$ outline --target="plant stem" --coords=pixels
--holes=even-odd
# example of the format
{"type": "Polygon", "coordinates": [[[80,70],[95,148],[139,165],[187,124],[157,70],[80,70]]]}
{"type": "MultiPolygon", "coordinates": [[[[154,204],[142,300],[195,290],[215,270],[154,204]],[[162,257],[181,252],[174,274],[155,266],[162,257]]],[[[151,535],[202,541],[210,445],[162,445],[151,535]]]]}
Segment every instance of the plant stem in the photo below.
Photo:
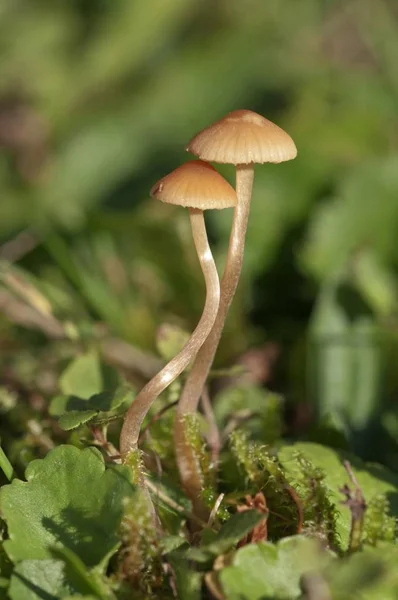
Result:
{"type": "Polygon", "coordinates": [[[137,448],[140,430],[143,421],[153,402],[183,371],[198,351],[209,334],[216,318],[220,296],[220,287],[218,275],[207,237],[204,219],[202,210],[189,208],[192,231],[196,248],[206,284],[206,302],[201,318],[193,334],[180,352],[156,375],[147,383],[134,400],[127,413],[122,428],[120,440],[120,449],[123,460],[125,460],[129,452],[137,448]]]}
{"type": "Polygon", "coordinates": [[[195,413],[207,379],[219,342],[224,326],[228,311],[236,291],[242,268],[246,230],[249,216],[254,172],[254,165],[237,165],[236,177],[237,204],[235,209],[226,264],[221,283],[221,293],[220,304],[215,322],[208,337],[199,351],[186,381],[177,409],[174,434],[176,448],[179,447],[181,451],[176,452],[178,466],[183,487],[194,503],[197,499],[203,486],[202,476],[198,463],[188,445],[183,443],[183,420],[185,415],[195,413]]]}
{"type": "Polygon", "coordinates": [[[10,481],[12,480],[14,474],[14,470],[6,455],[0,445],[0,468],[4,473],[9,482],[10,481]]]}

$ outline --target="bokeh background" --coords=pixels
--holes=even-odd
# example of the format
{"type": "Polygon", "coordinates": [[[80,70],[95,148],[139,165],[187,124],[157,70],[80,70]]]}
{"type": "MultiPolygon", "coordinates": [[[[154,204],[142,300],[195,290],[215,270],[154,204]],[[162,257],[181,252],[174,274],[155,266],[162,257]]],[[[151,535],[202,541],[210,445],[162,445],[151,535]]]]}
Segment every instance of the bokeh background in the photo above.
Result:
{"type": "MultiPolygon", "coordinates": [[[[156,333],[161,323],[170,322],[191,331],[201,314],[204,291],[185,211],[149,200],[148,191],[155,181],[189,158],[183,149],[193,134],[231,110],[244,107],[258,112],[285,128],[297,143],[298,159],[286,164],[257,166],[243,275],[218,354],[218,368],[244,362],[255,384],[283,394],[286,433],[350,446],[364,456],[395,466],[398,452],[397,372],[398,154],[398,6],[395,0],[32,0],[3,0],[0,5],[0,339],[3,413],[10,405],[10,387],[30,397],[32,402],[53,391],[58,365],[82,348],[96,344],[107,359],[145,379],[156,366],[156,333]]],[[[209,233],[221,273],[231,222],[231,211],[207,214],[209,233]]],[[[223,167],[220,171],[233,183],[233,168],[223,167]]]]}

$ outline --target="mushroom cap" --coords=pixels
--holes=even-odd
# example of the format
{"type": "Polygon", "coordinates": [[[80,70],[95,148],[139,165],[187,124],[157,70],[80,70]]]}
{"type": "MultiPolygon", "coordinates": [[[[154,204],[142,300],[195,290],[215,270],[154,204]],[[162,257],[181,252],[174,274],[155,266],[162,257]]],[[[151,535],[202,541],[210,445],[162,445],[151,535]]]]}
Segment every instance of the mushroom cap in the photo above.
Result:
{"type": "Polygon", "coordinates": [[[238,110],[228,113],[224,118],[209,126],[199,133],[191,140],[186,149],[201,159],[220,163],[239,164],[263,163],[267,162],[278,163],[293,159],[297,156],[297,149],[291,137],[282,129],[270,121],[258,114],[249,110],[238,110]]]}
{"type": "Polygon", "coordinates": [[[153,186],[150,192],[151,196],[164,202],[176,205],[204,210],[211,209],[221,209],[235,206],[237,202],[236,192],[230,184],[209,164],[200,160],[194,160],[183,164],[161,179],[153,186]]]}

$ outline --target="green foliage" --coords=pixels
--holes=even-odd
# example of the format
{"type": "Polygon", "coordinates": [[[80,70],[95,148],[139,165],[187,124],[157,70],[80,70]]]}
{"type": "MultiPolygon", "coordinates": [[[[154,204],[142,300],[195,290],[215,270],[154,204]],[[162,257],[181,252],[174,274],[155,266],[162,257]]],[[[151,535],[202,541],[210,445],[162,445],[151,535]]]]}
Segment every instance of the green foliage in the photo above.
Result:
{"type": "Polygon", "coordinates": [[[392,543],[395,541],[397,532],[397,519],[389,514],[390,512],[390,506],[387,498],[383,495],[375,495],[367,504],[364,526],[364,543],[375,546],[380,542],[388,542],[392,543]]]}
{"type": "Polygon", "coordinates": [[[225,427],[231,418],[235,419],[241,417],[249,425],[251,433],[256,437],[267,443],[272,443],[278,440],[282,436],[283,424],[282,411],[283,405],[282,398],[277,395],[257,386],[245,383],[235,386],[228,387],[217,395],[214,400],[214,408],[215,416],[219,425],[225,427]]]}
{"type": "Polygon", "coordinates": [[[154,516],[146,493],[138,490],[129,502],[125,509],[120,531],[122,546],[118,556],[118,570],[122,580],[127,580],[134,589],[139,589],[142,593],[150,595],[162,584],[161,549],[159,532],[154,521],[154,516]]]}
{"type": "Polygon", "coordinates": [[[227,600],[261,600],[269,597],[278,600],[292,600],[301,597],[300,584],[300,579],[306,572],[320,569],[332,559],[327,552],[321,550],[317,542],[302,536],[295,536],[283,539],[276,545],[265,543],[247,546],[239,550],[234,556],[230,565],[221,570],[218,576],[221,587],[227,600]]]}
{"type": "Polygon", "coordinates": [[[231,450],[237,462],[243,470],[248,480],[251,490],[255,493],[260,490],[264,492],[270,513],[267,526],[270,539],[275,540],[296,532],[298,523],[298,512],[300,508],[297,504],[290,488],[283,468],[276,457],[271,453],[269,448],[257,442],[251,442],[243,431],[234,431],[230,438],[231,450]]]}
{"type": "Polygon", "coordinates": [[[132,493],[128,470],[124,467],[114,467],[106,469],[101,455],[96,449],[90,448],[82,451],[70,446],[60,446],[48,454],[45,459],[31,462],[26,472],[26,483],[16,479],[8,486],[2,488],[0,496],[0,507],[8,528],[9,539],[3,544],[9,557],[16,562],[28,559],[47,559],[52,557],[51,550],[58,543],[74,551],[87,566],[105,565],[120,543],[116,531],[122,517],[124,499],[130,497],[132,493]]]}
{"type": "Polygon", "coordinates": [[[194,453],[195,458],[198,462],[203,478],[204,489],[208,488],[213,489],[214,487],[214,474],[212,471],[212,467],[209,454],[205,443],[201,433],[201,424],[197,414],[189,414],[184,416],[184,428],[187,442],[194,453]]]}
{"type": "Polygon", "coordinates": [[[314,535],[324,543],[334,549],[338,547],[340,540],[337,528],[337,521],[339,513],[334,502],[331,498],[325,481],[327,476],[327,470],[322,467],[316,466],[304,455],[300,451],[296,451],[291,454],[291,463],[286,467],[283,456],[283,449],[279,455],[282,463],[285,467],[285,477],[293,486],[299,497],[303,510],[303,521],[304,531],[310,535],[314,535]],[[294,474],[293,478],[289,477],[289,473],[294,469],[294,474]]]}
{"type": "MultiPolygon", "coordinates": [[[[396,65],[398,28],[395,0],[352,2],[229,0],[195,2],[191,0],[34,2],[23,0],[0,3],[0,434],[0,599],[147,600],[151,598],[193,600],[223,594],[225,600],[271,598],[396,599],[396,577],[398,420],[395,408],[398,384],[396,365],[398,265],[396,226],[398,214],[398,81],[396,65]],[[242,277],[224,332],[209,386],[222,447],[218,463],[218,438],[208,450],[202,434],[212,429],[200,419],[187,423],[190,440],[205,476],[204,500],[212,514],[209,524],[194,519],[191,505],[178,485],[172,437],[174,410],[168,409],[152,422],[150,418],[180,396],[182,377],[153,406],[140,447],[123,467],[116,464],[119,421],[137,389],[180,349],[201,314],[205,292],[186,212],[148,199],[148,191],[156,180],[188,158],[183,149],[194,133],[232,109],[252,108],[286,128],[298,145],[298,159],[288,164],[256,166],[242,277]],[[347,556],[353,511],[343,504],[342,486],[354,488],[341,461],[349,459],[366,501],[359,551],[347,556]],[[245,511],[260,491],[268,505],[267,542],[251,544],[251,529],[264,514],[245,511]],[[135,494],[132,484],[146,480],[163,529],[155,527],[143,495],[135,494]],[[317,549],[313,538],[336,551],[336,557],[317,549]],[[391,471],[356,458],[387,464],[391,471]],[[287,445],[287,439],[317,441],[287,445]],[[102,451],[81,448],[94,442],[102,451]]],[[[224,266],[232,211],[207,211],[206,222],[220,275],[224,266]]],[[[234,168],[218,164],[219,171],[233,182],[234,168]]]]}
{"type": "Polygon", "coordinates": [[[215,557],[224,554],[230,550],[250,532],[257,525],[268,517],[255,510],[249,510],[244,512],[234,514],[219,530],[217,534],[204,530],[203,535],[204,539],[210,538],[211,541],[206,541],[197,549],[194,548],[188,551],[186,555],[189,559],[200,562],[206,562],[215,557]]]}
{"type": "Polygon", "coordinates": [[[156,344],[159,355],[167,362],[168,361],[178,354],[190,337],[188,332],[175,325],[165,323],[159,328],[157,333],[156,344]]]}
{"type": "Polygon", "coordinates": [[[125,412],[130,404],[133,390],[127,383],[122,383],[116,387],[118,380],[116,373],[102,364],[97,353],[92,352],[82,355],[73,360],[62,373],[59,383],[60,389],[63,395],[57,396],[52,400],[49,409],[50,414],[59,418],[59,424],[61,428],[67,431],[89,422],[93,425],[104,423],[111,421],[125,412]]]}
{"type": "Polygon", "coordinates": [[[50,414],[59,418],[59,424],[62,429],[67,430],[73,429],[88,422],[93,425],[96,425],[109,422],[125,413],[130,404],[133,393],[131,386],[122,384],[113,391],[107,391],[96,394],[86,399],[75,396],[58,396],[52,400],[50,407],[50,414]]]}
{"type": "Polygon", "coordinates": [[[376,550],[372,549],[362,553],[355,554],[341,561],[334,561],[325,571],[323,575],[329,591],[336,600],[348,600],[354,596],[361,600],[393,600],[396,596],[398,582],[396,569],[397,549],[390,545],[376,550]]]}
{"type": "Polygon", "coordinates": [[[11,578],[9,590],[9,596],[11,600],[40,600],[44,597],[53,599],[64,598],[72,594],[79,593],[83,596],[98,598],[105,600],[112,598],[111,591],[98,581],[98,576],[88,573],[85,567],[76,556],[70,553],[69,560],[65,562],[58,560],[23,560],[16,567],[11,578]]]}
{"type": "MultiPolygon", "coordinates": [[[[318,444],[304,443],[298,443],[291,446],[286,446],[279,451],[278,457],[285,470],[287,479],[294,485],[298,482],[302,487],[303,476],[315,474],[322,470],[321,483],[316,495],[317,501],[312,504],[312,511],[323,510],[329,515],[325,525],[329,529],[335,521],[335,532],[339,546],[345,550],[347,546],[351,523],[351,515],[347,508],[334,509],[343,501],[340,491],[345,484],[349,484],[348,476],[343,464],[343,460],[349,460],[367,503],[371,505],[371,512],[369,518],[375,519],[374,524],[379,534],[370,533],[369,543],[373,543],[378,539],[388,538],[391,533],[392,517],[397,517],[398,511],[396,491],[398,487],[398,480],[396,475],[379,465],[365,464],[356,457],[346,453],[333,450],[318,444]],[[385,514],[388,505],[390,517],[385,514]],[[308,472],[308,463],[313,465],[308,472]],[[380,500],[380,495],[384,495],[384,500],[380,500]]],[[[306,483],[308,494],[311,489],[311,476],[306,483]]]]}

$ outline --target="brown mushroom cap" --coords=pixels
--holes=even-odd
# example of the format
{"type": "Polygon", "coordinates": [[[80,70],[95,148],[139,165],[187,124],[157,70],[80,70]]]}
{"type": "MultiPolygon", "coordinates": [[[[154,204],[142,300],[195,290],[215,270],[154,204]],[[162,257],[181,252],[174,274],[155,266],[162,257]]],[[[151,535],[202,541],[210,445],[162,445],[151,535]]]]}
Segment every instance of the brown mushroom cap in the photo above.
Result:
{"type": "Polygon", "coordinates": [[[151,196],[164,202],[181,206],[195,208],[202,210],[213,209],[221,209],[235,206],[237,202],[236,193],[232,186],[209,164],[200,160],[195,160],[185,163],[157,182],[152,188],[150,192],[151,196]]]}
{"type": "Polygon", "coordinates": [[[204,160],[221,163],[238,164],[263,163],[267,162],[278,163],[296,158],[297,150],[291,137],[282,129],[257,113],[247,110],[237,110],[227,114],[224,118],[209,126],[199,133],[191,140],[186,149],[200,158],[204,160]]]}

